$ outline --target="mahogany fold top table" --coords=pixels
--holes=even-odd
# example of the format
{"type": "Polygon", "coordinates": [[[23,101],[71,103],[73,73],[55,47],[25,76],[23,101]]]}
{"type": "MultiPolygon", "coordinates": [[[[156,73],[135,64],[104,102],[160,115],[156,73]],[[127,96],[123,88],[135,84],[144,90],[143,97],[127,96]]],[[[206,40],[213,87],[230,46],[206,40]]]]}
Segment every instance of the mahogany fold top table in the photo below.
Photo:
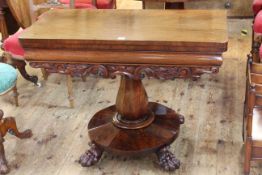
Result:
{"type": "Polygon", "coordinates": [[[33,68],[44,68],[47,72],[54,73],[68,74],[74,76],[82,76],[94,74],[104,78],[115,78],[118,74],[122,77],[115,105],[103,109],[95,114],[88,124],[88,131],[92,143],[90,149],[80,157],[80,163],[84,166],[90,166],[99,161],[104,150],[123,155],[139,155],[150,152],[156,152],[160,166],[167,170],[174,170],[178,168],[180,163],[167,148],[178,136],[180,126],[184,121],[184,117],[164,105],[154,102],[149,102],[141,80],[145,77],[169,80],[177,78],[187,78],[198,79],[202,73],[217,73],[222,63],[222,53],[226,51],[228,38],[227,31],[226,12],[221,10],[185,10],[181,11],[141,10],[87,10],[59,9],[49,11],[30,27],[20,36],[20,40],[25,50],[25,57],[33,68]]]}

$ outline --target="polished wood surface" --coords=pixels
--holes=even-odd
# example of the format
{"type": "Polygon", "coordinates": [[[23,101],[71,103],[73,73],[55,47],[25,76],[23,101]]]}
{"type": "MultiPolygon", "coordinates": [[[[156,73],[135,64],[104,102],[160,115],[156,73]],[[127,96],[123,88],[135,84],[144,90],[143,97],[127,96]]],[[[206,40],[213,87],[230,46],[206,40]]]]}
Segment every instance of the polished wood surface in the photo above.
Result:
{"type": "Polygon", "coordinates": [[[136,80],[134,81],[127,76],[122,76],[118,93],[116,101],[116,108],[119,114],[119,117],[123,120],[129,121],[133,121],[138,120],[142,116],[146,118],[147,118],[148,114],[149,116],[147,106],[148,108],[148,98],[145,90],[142,84],[141,80],[136,80]],[[136,101],[135,105],[131,102],[133,102],[136,101]]]}
{"type": "Polygon", "coordinates": [[[152,10],[148,11],[140,10],[99,10],[95,11],[77,10],[65,9],[67,10],[52,10],[45,14],[45,17],[40,19],[24,33],[20,37],[24,47],[37,48],[46,48],[50,47],[60,49],[65,48],[79,49],[88,48],[94,50],[106,49],[105,47],[110,45],[110,50],[116,49],[121,50],[155,50],[178,51],[184,47],[184,51],[190,52],[199,49],[205,52],[221,52],[226,50],[227,46],[227,33],[226,12],[222,10],[213,11],[203,10],[196,11],[192,10],[180,11],[170,11],[152,10]],[[77,33],[73,31],[77,28],[77,33]],[[49,23],[50,19],[54,22],[49,23]],[[87,28],[91,30],[86,31],[87,28]]]}
{"type": "Polygon", "coordinates": [[[183,124],[183,117],[181,116],[173,110],[163,105],[154,102],[150,102],[148,107],[153,112],[155,116],[155,120],[148,127],[144,127],[139,129],[122,129],[118,127],[115,127],[114,123],[112,123],[112,118],[118,114],[116,106],[111,106],[96,113],[88,125],[90,138],[97,144],[105,149],[110,151],[116,154],[121,155],[137,156],[143,154],[157,151],[160,148],[170,144],[175,140],[179,133],[179,128],[180,124],[183,124]],[[107,132],[104,131],[107,130],[107,132]]]}
{"type": "Polygon", "coordinates": [[[181,164],[166,146],[171,144],[176,138],[179,131],[180,125],[184,123],[184,118],[168,107],[155,103],[149,103],[141,80],[146,76],[153,78],[168,80],[176,78],[189,78],[196,79],[205,73],[217,73],[222,63],[222,53],[227,50],[227,38],[226,15],[225,11],[183,11],[163,11],[123,10],[99,10],[95,11],[77,10],[53,10],[44,15],[21,35],[20,40],[26,52],[25,57],[33,68],[43,68],[50,73],[58,73],[76,76],[96,75],[105,78],[116,78],[117,75],[121,75],[121,82],[115,106],[106,108],[94,115],[89,125],[89,132],[92,147],[80,157],[79,161],[82,166],[91,166],[99,161],[104,150],[115,153],[136,155],[149,152],[155,152],[158,158],[158,164],[166,170],[177,170],[181,164]],[[62,55],[54,60],[53,53],[63,50],[62,55]],[[109,119],[109,123],[104,125],[102,115],[109,119]],[[115,137],[114,132],[107,131],[119,131],[119,137],[115,137]],[[206,22],[212,26],[207,32],[206,22]],[[184,25],[175,25],[184,20],[184,25]],[[74,30],[76,26],[79,30],[76,34],[74,30]],[[88,59],[86,54],[94,54],[88,59]],[[180,55],[185,55],[184,59],[179,59],[180,55]],[[134,58],[143,62],[134,62],[134,58]],[[100,51],[100,58],[95,56],[100,51]],[[197,35],[190,39],[189,35],[197,35]],[[51,25],[44,26],[52,21],[51,25]],[[162,61],[163,56],[166,61],[162,61]],[[141,132],[143,137],[139,136],[141,132]],[[201,37],[205,36],[206,40],[201,37]]]}

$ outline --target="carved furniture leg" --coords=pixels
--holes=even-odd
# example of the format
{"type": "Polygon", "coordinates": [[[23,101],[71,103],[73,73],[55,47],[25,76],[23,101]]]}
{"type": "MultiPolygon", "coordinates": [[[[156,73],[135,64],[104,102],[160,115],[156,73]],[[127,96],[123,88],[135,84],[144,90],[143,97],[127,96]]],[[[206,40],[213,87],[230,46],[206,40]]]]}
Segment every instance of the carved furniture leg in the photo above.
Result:
{"type": "Polygon", "coordinates": [[[260,60],[259,51],[260,43],[256,41],[254,41],[253,44],[252,51],[251,49],[252,57],[253,61],[257,63],[258,63],[262,62],[260,60]]]}
{"type": "Polygon", "coordinates": [[[5,154],[3,142],[4,142],[4,139],[3,139],[7,132],[21,139],[29,138],[33,135],[32,134],[31,130],[26,130],[22,132],[20,132],[18,131],[15,119],[12,117],[3,118],[4,113],[2,112],[4,111],[0,110],[0,147],[0,174],[5,174],[9,172],[9,170],[6,159],[5,154]]]}
{"type": "Polygon", "coordinates": [[[100,159],[103,153],[103,150],[93,143],[88,144],[90,145],[90,149],[88,150],[82,155],[81,156],[79,160],[79,163],[84,167],[88,167],[93,165],[97,163],[100,159]]]}
{"type": "Polygon", "coordinates": [[[86,82],[86,76],[81,76],[83,82],[86,82]]]}
{"type": "Polygon", "coordinates": [[[19,106],[18,100],[19,92],[18,94],[16,84],[13,88],[13,94],[16,106],[19,106]]]}
{"type": "Polygon", "coordinates": [[[158,163],[164,170],[169,171],[173,171],[179,168],[180,166],[180,161],[177,159],[176,158],[174,154],[169,150],[169,147],[165,147],[156,152],[158,159],[158,163]]]}
{"type": "Polygon", "coordinates": [[[72,108],[74,108],[74,102],[73,91],[73,87],[72,76],[71,75],[67,75],[67,81],[68,93],[68,97],[71,109],[72,108]]]}
{"type": "Polygon", "coordinates": [[[158,152],[160,162],[162,167],[169,167],[165,170],[176,170],[179,166],[179,161],[169,152],[164,149],[160,149],[168,145],[169,145],[178,137],[180,125],[184,123],[184,117],[167,107],[158,103],[152,102],[148,102],[148,97],[141,80],[140,79],[136,79],[131,75],[122,75],[119,89],[115,105],[106,108],[99,111],[93,116],[88,125],[88,130],[89,136],[94,146],[80,158],[80,163],[84,166],[90,166],[97,162],[101,156],[101,150],[107,151],[116,154],[127,156],[137,156],[145,154],[158,152]]]}
{"type": "Polygon", "coordinates": [[[244,167],[244,175],[249,175],[250,171],[251,157],[252,143],[252,139],[250,138],[246,138],[245,145],[245,152],[244,167]]]}
{"type": "Polygon", "coordinates": [[[36,85],[37,85],[38,79],[38,77],[36,76],[31,76],[27,73],[25,68],[26,64],[26,62],[22,60],[14,60],[13,58],[12,62],[13,62],[12,64],[18,69],[22,76],[24,78],[29,81],[30,81],[36,85]]]}

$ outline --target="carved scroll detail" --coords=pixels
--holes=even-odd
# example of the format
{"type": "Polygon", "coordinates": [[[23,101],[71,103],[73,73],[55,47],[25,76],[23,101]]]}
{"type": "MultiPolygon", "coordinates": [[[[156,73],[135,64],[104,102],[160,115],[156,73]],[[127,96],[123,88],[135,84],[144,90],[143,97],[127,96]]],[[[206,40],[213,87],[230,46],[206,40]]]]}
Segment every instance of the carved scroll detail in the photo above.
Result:
{"type": "Polygon", "coordinates": [[[43,68],[49,73],[55,73],[68,74],[74,76],[79,76],[94,75],[99,76],[105,78],[114,78],[118,75],[126,75],[134,79],[142,79],[146,76],[149,78],[153,78],[167,80],[178,78],[199,78],[201,74],[208,73],[216,73],[219,71],[219,67],[213,66],[206,66],[195,67],[163,65],[158,66],[146,65],[120,65],[98,64],[78,64],[58,63],[36,62],[31,62],[30,65],[35,68],[43,68]]]}

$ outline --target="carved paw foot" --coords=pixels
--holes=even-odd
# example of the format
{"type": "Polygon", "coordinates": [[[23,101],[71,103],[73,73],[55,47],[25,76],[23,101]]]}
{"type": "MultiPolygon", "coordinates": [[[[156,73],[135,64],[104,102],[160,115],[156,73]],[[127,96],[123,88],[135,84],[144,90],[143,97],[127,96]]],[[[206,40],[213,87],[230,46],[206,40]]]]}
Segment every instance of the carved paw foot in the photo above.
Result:
{"type": "Polygon", "coordinates": [[[161,149],[157,152],[158,162],[158,163],[164,170],[169,171],[173,171],[179,168],[180,166],[180,162],[175,156],[172,152],[169,151],[169,147],[165,147],[161,149]]]}
{"type": "Polygon", "coordinates": [[[0,174],[6,174],[10,171],[9,170],[6,160],[4,160],[0,158],[0,174]]]}
{"type": "Polygon", "coordinates": [[[91,143],[90,146],[91,148],[88,150],[82,155],[81,156],[79,160],[79,162],[83,167],[87,167],[91,166],[95,164],[100,160],[101,156],[102,156],[103,150],[102,150],[95,145],[96,144],[91,143]]]}

